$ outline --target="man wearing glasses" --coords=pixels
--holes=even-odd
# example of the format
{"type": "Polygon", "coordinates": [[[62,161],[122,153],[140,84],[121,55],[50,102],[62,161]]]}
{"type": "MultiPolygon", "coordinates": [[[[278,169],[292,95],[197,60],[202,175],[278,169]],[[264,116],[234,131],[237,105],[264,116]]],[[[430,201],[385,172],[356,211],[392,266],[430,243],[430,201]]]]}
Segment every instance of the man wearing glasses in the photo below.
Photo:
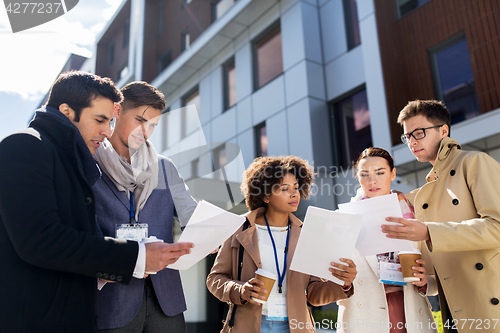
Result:
{"type": "Polygon", "coordinates": [[[405,133],[401,137],[419,162],[430,162],[433,167],[426,178],[426,184],[406,195],[415,205],[416,220],[388,217],[387,221],[401,223],[397,226],[391,225],[382,225],[382,230],[390,238],[405,239],[415,241],[425,241],[427,246],[421,249],[429,252],[433,261],[438,282],[438,289],[444,328],[446,332],[472,332],[478,329],[500,331],[500,164],[484,152],[466,151],[462,150],[458,142],[449,137],[451,120],[449,112],[441,102],[416,100],[408,103],[399,114],[398,123],[402,125],[405,133]]]}

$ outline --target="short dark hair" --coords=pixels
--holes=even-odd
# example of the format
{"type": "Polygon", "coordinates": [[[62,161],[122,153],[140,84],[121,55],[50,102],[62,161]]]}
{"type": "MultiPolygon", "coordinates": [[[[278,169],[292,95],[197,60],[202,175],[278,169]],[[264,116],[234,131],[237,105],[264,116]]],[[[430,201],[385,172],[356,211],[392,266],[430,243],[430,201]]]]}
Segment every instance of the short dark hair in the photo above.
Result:
{"type": "Polygon", "coordinates": [[[398,124],[403,125],[403,122],[417,115],[422,115],[426,117],[433,125],[441,125],[446,124],[450,133],[451,121],[451,117],[450,113],[446,107],[442,102],[435,100],[415,100],[409,102],[400,112],[397,120],[398,124]]]}
{"type": "Polygon", "coordinates": [[[81,71],[71,71],[60,74],[57,80],[52,85],[47,105],[57,108],[62,104],[66,103],[75,113],[74,121],[79,122],[82,109],[90,106],[92,101],[100,96],[108,99],[115,103],[120,103],[123,97],[121,93],[115,86],[113,81],[108,78],[103,78],[97,75],[81,71]]]}
{"type": "Polygon", "coordinates": [[[271,194],[274,186],[281,184],[282,179],[288,174],[293,174],[296,178],[298,182],[300,195],[302,199],[307,199],[311,191],[314,175],[312,166],[305,160],[295,156],[282,156],[278,157],[257,157],[254,161],[243,174],[243,180],[241,186],[241,190],[245,197],[247,207],[251,210],[267,206],[263,199],[271,194]]]}
{"type": "Polygon", "coordinates": [[[357,161],[354,167],[357,169],[360,161],[365,158],[368,157],[380,157],[386,159],[390,167],[391,172],[394,168],[394,161],[391,155],[385,149],[376,147],[369,147],[364,150],[359,156],[357,161]]]}
{"type": "Polygon", "coordinates": [[[121,93],[123,94],[123,100],[121,103],[123,110],[125,111],[136,108],[140,106],[147,106],[163,111],[166,105],[164,94],[160,92],[157,88],[143,81],[136,81],[128,84],[121,89],[121,93]]]}

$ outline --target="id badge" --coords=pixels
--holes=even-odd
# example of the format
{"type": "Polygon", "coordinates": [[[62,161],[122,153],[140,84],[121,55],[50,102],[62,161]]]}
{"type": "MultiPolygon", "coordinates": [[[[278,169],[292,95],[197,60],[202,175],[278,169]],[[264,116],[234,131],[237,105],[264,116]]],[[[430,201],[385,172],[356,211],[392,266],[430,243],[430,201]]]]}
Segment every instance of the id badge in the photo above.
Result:
{"type": "Polygon", "coordinates": [[[267,304],[268,310],[268,314],[267,319],[273,321],[284,321],[288,320],[287,309],[287,300],[285,294],[271,294],[268,299],[267,304]]]}
{"type": "Polygon", "coordinates": [[[380,282],[388,284],[399,285],[405,285],[407,284],[404,280],[402,272],[398,271],[398,268],[402,266],[396,263],[388,262],[379,262],[380,274],[380,282]]]}
{"type": "Polygon", "coordinates": [[[115,228],[115,234],[117,239],[121,239],[134,240],[140,242],[144,238],[148,238],[148,224],[142,223],[137,223],[132,225],[130,224],[117,224],[115,228]]]}

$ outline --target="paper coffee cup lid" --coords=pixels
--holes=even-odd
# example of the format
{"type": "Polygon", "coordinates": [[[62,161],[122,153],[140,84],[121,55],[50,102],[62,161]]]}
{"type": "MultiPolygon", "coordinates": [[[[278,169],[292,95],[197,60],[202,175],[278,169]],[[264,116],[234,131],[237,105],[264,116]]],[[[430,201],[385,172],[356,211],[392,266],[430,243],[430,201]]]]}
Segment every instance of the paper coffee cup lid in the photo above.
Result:
{"type": "Polygon", "coordinates": [[[276,280],[277,279],[277,275],[274,273],[260,268],[254,273],[256,274],[276,280]]]}
{"type": "Polygon", "coordinates": [[[421,254],[421,252],[419,250],[415,249],[412,251],[401,251],[397,252],[400,254],[398,255],[405,254],[421,254]]]}
{"type": "Polygon", "coordinates": [[[407,282],[415,282],[420,281],[420,278],[416,277],[404,277],[404,281],[407,282]]]}

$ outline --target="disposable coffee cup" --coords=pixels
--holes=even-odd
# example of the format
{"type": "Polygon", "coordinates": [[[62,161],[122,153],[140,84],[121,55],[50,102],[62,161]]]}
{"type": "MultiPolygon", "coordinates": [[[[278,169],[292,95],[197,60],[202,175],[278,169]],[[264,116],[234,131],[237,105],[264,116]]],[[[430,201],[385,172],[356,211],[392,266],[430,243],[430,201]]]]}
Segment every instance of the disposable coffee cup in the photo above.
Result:
{"type": "Polygon", "coordinates": [[[275,281],[277,280],[277,276],[275,273],[264,270],[259,268],[255,273],[255,278],[263,282],[265,284],[261,286],[259,285],[257,286],[261,288],[267,290],[267,293],[258,293],[261,295],[265,297],[265,299],[263,300],[252,297],[253,300],[262,304],[265,304],[267,301],[274,285],[275,281]]]}
{"type": "MultiPolygon", "coordinates": [[[[143,238],[141,242],[142,243],[146,244],[146,243],[163,242],[163,240],[159,239],[154,236],[150,236],[147,238],[143,238]]],[[[146,274],[155,274],[158,272],[150,271],[145,271],[146,274]]]]}
{"type": "Polygon", "coordinates": [[[421,258],[421,253],[418,249],[413,251],[399,251],[399,260],[401,265],[403,277],[405,282],[413,282],[420,281],[420,278],[413,276],[414,273],[419,273],[419,271],[412,270],[412,266],[421,266],[415,261],[421,258]]]}

